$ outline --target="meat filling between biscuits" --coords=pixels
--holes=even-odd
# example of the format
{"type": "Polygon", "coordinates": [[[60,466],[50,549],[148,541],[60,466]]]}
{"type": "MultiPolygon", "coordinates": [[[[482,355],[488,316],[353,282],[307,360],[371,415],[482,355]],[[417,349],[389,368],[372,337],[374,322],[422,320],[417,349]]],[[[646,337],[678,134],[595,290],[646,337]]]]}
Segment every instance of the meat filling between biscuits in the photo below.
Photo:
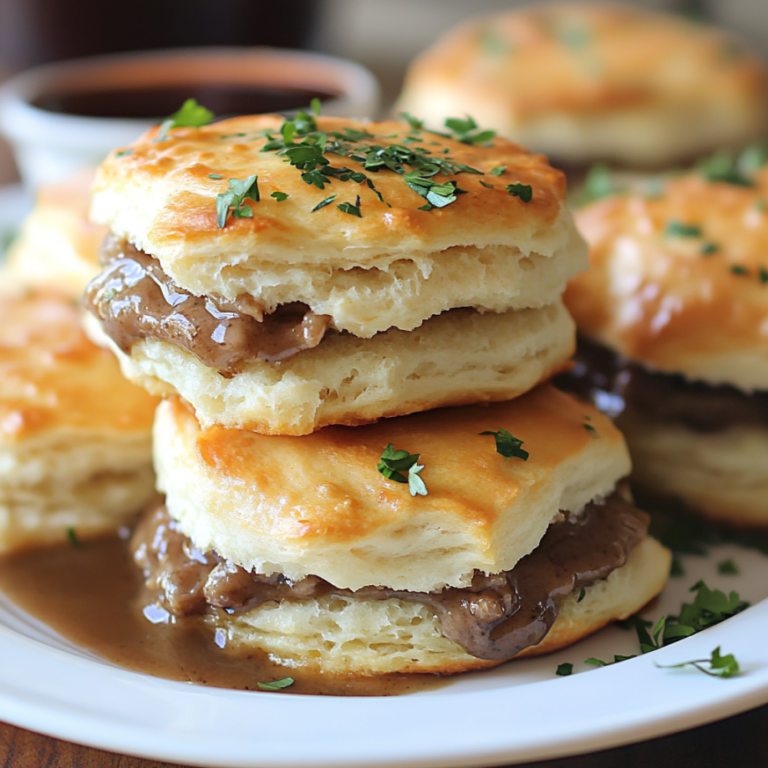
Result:
{"type": "Polygon", "coordinates": [[[125,241],[109,235],[101,246],[100,259],[104,269],[87,287],[84,297],[85,306],[101,321],[104,331],[127,354],[135,342],[145,339],[154,339],[173,343],[191,352],[206,365],[227,375],[237,372],[239,364],[261,359],[271,363],[318,346],[330,328],[331,317],[317,314],[301,303],[287,304],[268,314],[248,295],[231,301],[193,294],[181,288],[163,271],[159,261],[125,241]]]}
{"type": "Polygon", "coordinates": [[[722,431],[737,425],[768,425],[768,392],[747,393],[728,385],[711,385],[704,382],[693,382],[680,375],[651,371],[616,354],[603,345],[588,341],[582,338],[579,342],[573,370],[558,377],[555,383],[561,388],[591,403],[611,417],[619,417],[624,413],[655,422],[679,424],[693,431],[702,433],[722,431]]]}
{"type": "Polygon", "coordinates": [[[540,643],[554,623],[564,599],[574,591],[594,584],[625,564],[631,551],[646,537],[650,518],[616,492],[601,502],[590,502],[580,516],[563,513],[563,520],[551,525],[537,547],[511,570],[488,576],[476,570],[469,588],[449,588],[430,593],[396,590],[385,587],[368,587],[354,591],[338,588],[314,575],[294,582],[277,573],[267,576],[249,572],[212,552],[200,552],[170,517],[164,505],[147,513],[134,534],[131,547],[135,561],[144,570],[147,601],[160,603],[176,617],[224,610],[231,614],[247,611],[263,603],[319,598],[326,595],[373,600],[399,599],[425,604],[433,610],[440,623],[443,635],[461,645],[471,656],[488,660],[509,659],[528,647],[540,643]]]}

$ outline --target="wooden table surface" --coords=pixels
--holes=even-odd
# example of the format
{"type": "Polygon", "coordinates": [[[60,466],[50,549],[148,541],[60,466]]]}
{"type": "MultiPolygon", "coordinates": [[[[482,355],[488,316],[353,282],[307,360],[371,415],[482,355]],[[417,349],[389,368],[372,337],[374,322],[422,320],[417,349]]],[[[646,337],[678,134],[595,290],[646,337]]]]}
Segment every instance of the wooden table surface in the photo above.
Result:
{"type": "MultiPolygon", "coordinates": [[[[617,749],[572,758],[536,763],[537,768],[710,768],[756,768],[768,765],[768,705],[729,719],[678,734],[617,749]]],[[[176,764],[139,759],[96,750],[43,736],[0,723],[0,768],[178,768],[176,764]]]]}

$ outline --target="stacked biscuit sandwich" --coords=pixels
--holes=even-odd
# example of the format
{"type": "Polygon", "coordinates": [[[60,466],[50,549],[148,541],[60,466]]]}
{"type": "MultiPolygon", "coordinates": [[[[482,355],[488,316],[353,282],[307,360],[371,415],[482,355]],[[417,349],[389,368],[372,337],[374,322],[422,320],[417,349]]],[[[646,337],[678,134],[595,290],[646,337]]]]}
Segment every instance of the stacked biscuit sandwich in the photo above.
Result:
{"type": "Polygon", "coordinates": [[[133,536],[134,557],[146,575],[148,596],[180,625],[188,615],[203,614],[229,648],[265,651],[279,664],[329,673],[454,672],[496,665],[510,658],[555,650],[638,610],[663,588],[669,568],[669,553],[647,534],[647,517],[632,506],[621,484],[630,467],[623,439],[607,418],[545,383],[565,366],[574,346],[574,328],[561,299],[566,282],[584,266],[585,248],[565,204],[565,177],[536,156],[467,123],[434,134],[417,121],[370,123],[299,114],[294,120],[259,115],[147,135],[110,156],[97,173],[92,213],[111,233],[103,251],[103,272],[86,289],[90,335],[114,350],[126,376],[165,398],[154,419],[154,462],[165,505],[148,513],[133,536]]]}

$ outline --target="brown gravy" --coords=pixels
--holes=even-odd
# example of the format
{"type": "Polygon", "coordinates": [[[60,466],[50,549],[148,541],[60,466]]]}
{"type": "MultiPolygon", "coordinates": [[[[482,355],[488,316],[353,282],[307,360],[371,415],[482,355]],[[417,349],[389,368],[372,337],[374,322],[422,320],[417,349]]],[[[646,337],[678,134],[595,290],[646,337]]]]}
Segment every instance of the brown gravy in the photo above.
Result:
{"type": "Polygon", "coordinates": [[[296,683],[279,693],[369,696],[397,695],[447,685],[446,679],[435,675],[389,675],[372,678],[311,674],[274,664],[263,654],[237,653],[230,649],[221,649],[214,643],[214,631],[200,616],[178,618],[176,625],[152,624],[141,614],[142,575],[130,556],[126,542],[114,536],[80,543],[77,547],[67,544],[18,552],[0,559],[0,588],[15,604],[71,641],[109,661],[137,672],[173,680],[215,687],[258,691],[258,682],[268,682],[291,676],[296,683]]]}

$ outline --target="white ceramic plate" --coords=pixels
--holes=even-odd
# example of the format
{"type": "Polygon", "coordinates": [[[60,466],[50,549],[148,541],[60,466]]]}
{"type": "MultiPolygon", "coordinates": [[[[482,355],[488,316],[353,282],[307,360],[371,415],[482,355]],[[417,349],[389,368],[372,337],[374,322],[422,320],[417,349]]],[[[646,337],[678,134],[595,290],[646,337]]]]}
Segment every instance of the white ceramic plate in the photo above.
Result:
{"type": "Polygon", "coordinates": [[[462,676],[441,689],[391,698],[333,698],[211,689],[139,675],[104,662],[56,635],[0,597],[0,720],[107,750],[202,766],[329,767],[356,766],[479,766],[549,758],[596,750],[692,727],[768,702],[768,575],[768,557],[730,545],[713,549],[709,557],[684,557],[685,577],[676,577],[649,617],[677,612],[690,587],[701,577],[712,587],[737,591],[754,606],[719,625],[652,654],[604,668],[589,668],[582,660],[638,652],[634,633],[613,627],[554,656],[508,664],[496,670],[462,676]],[[716,645],[738,657],[744,674],[732,679],[714,679],[694,670],[663,670],[654,665],[707,657],[716,645]],[[719,575],[715,564],[732,557],[742,573],[738,576],[719,575]],[[574,675],[560,678],[554,675],[558,663],[574,661],[574,675]]]}

